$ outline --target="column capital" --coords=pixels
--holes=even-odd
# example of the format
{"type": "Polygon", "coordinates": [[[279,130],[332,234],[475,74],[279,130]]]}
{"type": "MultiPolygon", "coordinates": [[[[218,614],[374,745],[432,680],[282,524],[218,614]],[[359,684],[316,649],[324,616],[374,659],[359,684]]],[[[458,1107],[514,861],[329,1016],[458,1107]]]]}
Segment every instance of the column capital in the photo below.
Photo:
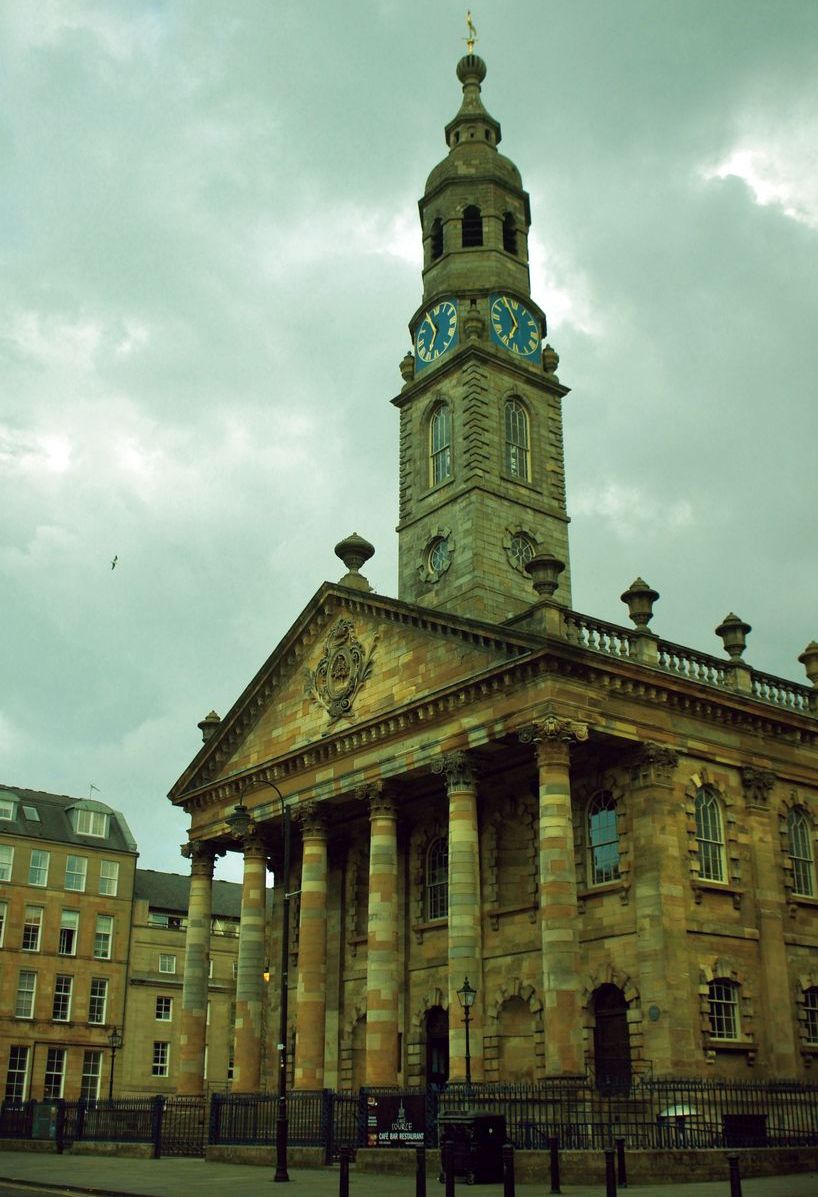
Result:
{"type": "Polygon", "coordinates": [[[294,812],[294,816],[301,829],[303,838],[325,838],[327,833],[328,815],[326,804],[315,800],[311,800],[299,805],[294,812]]]}
{"type": "Polygon", "coordinates": [[[266,863],[267,853],[267,848],[265,843],[261,836],[254,830],[242,840],[242,849],[245,860],[250,859],[263,859],[266,863]]]}
{"type": "Polygon", "coordinates": [[[573,742],[583,742],[589,738],[588,724],[559,715],[553,709],[549,709],[518,730],[520,742],[534,744],[539,762],[555,760],[567,759],[569,745],[573,742]]]}
{"type": "Polygon", "coordinates": [[[386,786],[381,782],[376,782],[360,787],[354,794],[360,800],[366,802],[370,819],[379,817],[392,818],[397,818],[397,803],[395,794],[391,787],[386,786]]]}
{"type": "Polygon", "coordinates": [[[476,770],[473,758],[465,750],[456,750],[442,755],[432,763],[432,773],[445,775],[448,791],[460,789],[471,789],[475,786],[476,770]]]}
{"type": "Polygon", "coordinates": [[[746,801],[749,806],[767,809],[770,792],[776,780],[776,776],[774,772],[748,765],[741,767],[740,773],[746,801]]]}
{"type": "Polygon", "coordinates": [[[219,850],[213,845],[204,841],[192,840],[180,845],[181,856],[191,861],[191,876],[204,876],[212,878],[216,856],[224,855],[224,850],[219,850]]]}
{"type": "Polygon", "coordinates": [[[630,760],[631,780],[634,786],[643,786],[658,785],[671,786],[673,779],[673,774],[679,759],[679,754],[672,748],[649,741],[645,741],[636,748],[630,760]]]}

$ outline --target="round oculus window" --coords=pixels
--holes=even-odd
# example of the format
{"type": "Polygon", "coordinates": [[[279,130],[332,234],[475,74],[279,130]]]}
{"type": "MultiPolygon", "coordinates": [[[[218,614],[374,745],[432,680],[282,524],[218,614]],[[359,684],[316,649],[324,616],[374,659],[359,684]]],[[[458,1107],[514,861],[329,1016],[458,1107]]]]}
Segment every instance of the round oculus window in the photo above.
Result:
{"type": "Polygon", "coordinates": [[[431,573],[438,574],[442,573],[448,567],[451,557],[449,546],[447,540],[441,537],[434,540],[430,546],[428,553],[428,567],[431,573]]]}
{"type": "Polygon", "coordinates": [[[532,541],[526,535],[519,533],[512,536],[508,548],[509,556],[515,568],[524,569],[525,565],[531,560],[535,554],[535,547],[532,541]]]}

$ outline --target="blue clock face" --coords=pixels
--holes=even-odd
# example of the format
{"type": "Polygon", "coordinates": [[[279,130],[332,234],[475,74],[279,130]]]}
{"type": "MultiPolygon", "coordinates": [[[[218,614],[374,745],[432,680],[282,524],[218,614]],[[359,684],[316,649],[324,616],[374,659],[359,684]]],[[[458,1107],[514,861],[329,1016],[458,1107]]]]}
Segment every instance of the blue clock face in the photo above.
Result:
{"type": "Polygon", "coordinates": [[[455,301],[446,299],[439,302],[427,310],[422,317],[417,327],[415,344],[418,363],[421,367],[431,364],[444,354],[457,342],[457,307],[455,301]]]}
{"type": "Polygon", "coordinates": [[[534,358],[540,347],[540,327],[538,319],[518,299],[501,294],[490,296],[490,314],[492,339],[513,354],[525,358],[534,358]]]}

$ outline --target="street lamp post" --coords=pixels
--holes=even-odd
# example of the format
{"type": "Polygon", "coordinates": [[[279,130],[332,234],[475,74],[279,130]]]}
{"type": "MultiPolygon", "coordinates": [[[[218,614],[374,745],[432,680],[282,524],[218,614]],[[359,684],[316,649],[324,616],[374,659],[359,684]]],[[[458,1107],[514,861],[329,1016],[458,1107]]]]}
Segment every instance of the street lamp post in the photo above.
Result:
{"type": "Polygon", "coordinates": [[[108,1099],[110,1103],[113,1098],[113,1091],[116,1055],[117,1050],[123,1046],[123,1037],[117,1027],[113,1027],[108,1036],[108,1040],[111,1050],[111,1063],[109,1079],[109,1086],[108,1099]]]}
{"type": "Polygon", "coordinates": [[[457,996],[464,1013],[465,1033],[465,1055],[466,1083],[467,1091],[471,1086],[470,1031],[471,1010],[477,995],[477,991],[471,987],[466,976],[463,986],[457,991],[457,996]]]}

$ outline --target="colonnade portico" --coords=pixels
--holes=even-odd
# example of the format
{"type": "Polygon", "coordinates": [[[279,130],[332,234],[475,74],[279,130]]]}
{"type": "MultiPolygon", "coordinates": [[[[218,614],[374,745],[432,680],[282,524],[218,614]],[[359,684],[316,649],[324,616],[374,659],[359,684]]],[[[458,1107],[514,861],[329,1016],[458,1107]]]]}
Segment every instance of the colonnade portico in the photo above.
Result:
{"type": "MultiPolygon", "coordinates": [[[[534,744],[538,771],[539,813],[538,890],[542,951],[541,980],[545,1020],[545,1064],[549,1076],[582,1072],[576,907],[568,743],[588,738],[585,726],[548,715],[519,732],[519,741],[534,744]]],[[[401,1033],[411,1016],[409,952],[401,933],[401,907],[410,908],[410,894],[401,895],[401,860],[399,842],[401,787],[399,782],[373,783],[349,792],[349,802],[366,803],[369,848],[365,980],[365,1084],[379,1087],[406,1082],[405,1059],[401,1060],[401,1033]]],[[[431,767],[445,781],[448,855],[448,916],[439,920],[445,939],[445,974],[437,974],[449,1013],[449,1079],[465,1080],[465,1031],[456,993],[466,978],[482,997],[472,1009],[470,1032],[471,1077],[475,1082],[484,1078],[483,1044],[486,1022],[480,844],[481,794],[475,753],[457,749],[441,755],[431,767]]],[[[328,1041],[328,974],[329,855],[345,809],[341,804],[311,800],[290,805],[301,836],[301,871],[297,958],[290,1006],[295,1037],[291,1080],[296,1089],[322,1089],[327,1067],[335,1073],[339,1044],[328,1041]]],[[[271,950],[267,934],[266,876],[269,850],[263,821],[252,822],[248,832],[231,840],[243,850],[244,865],[235,1012],[233,1092],[257,1092],[265,1082],[261,1060],[274,1058],[275,1019],[263,1019],[265,999],[264,968],[271,950]]],[[[186,846],[192,873],[183,1016],[183,1092],[201,1092],[206,1030],[207,962],[201,936],[209,929],[214,850],[204,842],[186,846]]],[[[275,983],[268,993],[274,1000],[279,991],[275,983]]],[[[281,906],[276,895],[274,902],[280,920],[281,906]]]]}

